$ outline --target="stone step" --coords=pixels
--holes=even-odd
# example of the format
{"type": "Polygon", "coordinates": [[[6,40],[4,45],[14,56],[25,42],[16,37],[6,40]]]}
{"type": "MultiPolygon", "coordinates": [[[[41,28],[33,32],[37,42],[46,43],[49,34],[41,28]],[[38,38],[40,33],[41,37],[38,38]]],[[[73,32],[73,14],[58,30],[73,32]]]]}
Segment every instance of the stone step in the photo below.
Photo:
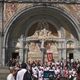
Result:
{"type": "Polygon", "coordinates": [[[4,67],[0,67],[0,80],[6,80],[7,76],[9,73],[9,68],[4,67]]]}
{"type": "Polygon", "coordinates": [[[0,73],[0,80],[7,80],[7,77],[8,73],[0,73]]]}

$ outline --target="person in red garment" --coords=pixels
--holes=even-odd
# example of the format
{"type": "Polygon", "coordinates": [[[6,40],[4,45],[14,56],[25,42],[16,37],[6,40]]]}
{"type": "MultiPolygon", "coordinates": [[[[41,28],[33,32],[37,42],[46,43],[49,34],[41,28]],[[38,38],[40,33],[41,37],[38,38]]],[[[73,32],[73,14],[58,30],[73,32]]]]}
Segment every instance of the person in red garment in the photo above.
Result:
{"type": "Polygon", "coordinates": [[[68,80],[69,74],[69,72],[66,66],[63,71],[65,80],[68,80]]]}

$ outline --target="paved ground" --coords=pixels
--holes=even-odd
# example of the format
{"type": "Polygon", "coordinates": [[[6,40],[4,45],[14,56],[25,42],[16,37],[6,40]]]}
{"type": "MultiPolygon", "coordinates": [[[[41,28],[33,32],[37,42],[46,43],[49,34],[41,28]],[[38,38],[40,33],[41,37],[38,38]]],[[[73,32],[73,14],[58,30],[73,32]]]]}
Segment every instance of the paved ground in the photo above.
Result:
{"type": "Polygon", "coordinates": [[[6,80],[6,78],[9,72],[8,68],[4,67],[6,68],[0,68],[0,80],[6,80]]]}

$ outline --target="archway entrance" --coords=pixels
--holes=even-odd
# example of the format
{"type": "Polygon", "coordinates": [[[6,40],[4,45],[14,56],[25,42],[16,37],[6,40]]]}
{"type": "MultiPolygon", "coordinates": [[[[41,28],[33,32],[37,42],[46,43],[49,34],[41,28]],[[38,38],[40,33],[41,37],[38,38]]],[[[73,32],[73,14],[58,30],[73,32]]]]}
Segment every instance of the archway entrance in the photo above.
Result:
{"type": "Polygon", "coordinates": [[[69,60],[74,59],[74,54],[73,53],[69,53],[69,59],[71,59],[69,60]]]}
{"type": "MultiPolygon", "coordinates": [[[[19,51],[20,55],[24,56],[23,57],[22,61],[23,59],[30,62],[37,61],[41,61],[43,63],[47,61],[52,61],[54,58],[54,60],[58,60],[59,59],[58,50],[58,44],[61,42],[57,39],[61,39],[59,35],[59,33],[55,26],[47,21],[43,18],[43,19],[40,20],[36,23],[32,25],[32,26],[27,33],[28,34],[27,38],[26,36],[24,40],[24,37],[22,37],[19,39],[19,43],[16,44],[18,45],[19,44],[23,47],[21,48],[25,48],[25,54],[22,55],[22,54],[20,50],[19,51]],[[51,60],[49,60],[49,59],[50,55],[49,57],[50,52],[52,54],[52,58],[50,58],[51,60]],[[34,26],[34,30],[33,28],[34,26]],[[24,45],[21,45],[22,44],[24,45]],[[28,55],[25,55],[26,54],[28,55]]],[[[21,49],[22,51],[24,50],[22,49],[21,49]]]]}
{"type": "MultiPolygon", "coordinates": [[[[43,31],[47,31],[47,30],[53,34],[51,38],[52,40],[45,41],[44,43],[47,45],[47,44],[50,45],[52,45],[53,44],[55,48],[55,46],[58,42],[58,47],[56,49],[57,53],[59,53],[59,58],[55,58],[58,59],[60,59],[62,57],[66,58],[65,51],[66,53],[65,45],[66,47],[65,41],[66,43],[66,39],[65,35],[68,34],[65,32],[69,32],[71,37],[71,34],[74,38],[78,40],[79,39],[77,29],[76,27],[78,27],[76,24],[69,15],[66,15],[68,14],[55,7],[46,6],[48,7],[40,6],[36,6],[38,7],[33,7],[29,9],[24,9],[20,14],[19,12],[10,23],[8,26],[8,27],[5,34],[4,41],[4,46],[7,46],[4,51],[5,57],[6,55],[5,60],[7,64],[8,60],[12,55],[12,51],[13,53],[16,49],[16,45],[18,41],[20,42],[22,46],[18,49],[20,49],[20,51],[19,55],[21,60],[23,61],[25,56],[24,51],[26,54],[26,50],[25,50],[23,45],[27,44],[25,42],[25,41],[32,45],[34,45],[34,44],[29,42],[28,40],[28,39],[30,36],[34,36],[34,34],[37,35],[35,32],[40,29],[41,27],[39,27],[39,29],[35,29],[37,28],[36,24],[37,26],[39,21],[40,22],[42,19],[46,19],[45,20],[49,26],[49,29],[46,29],[46,27],[47,25],[43,27],[42,27],[43,28],[39,31],[41,32],[41,30],[43,31]],[[26,39],[24,40],[25,39],[20,36],[23,35],[24,38],[24,35],[26,39]],[[53,36],[56,38],[52,38],[53,36]],[[8,58],[6,58],[7,56],[8,58]],[[21,41],[20,39],[21,38],[21,41]],[[20,54],[21,53],[23,54],[20,54]]],[[[44,37],[43,36],[44,40],[46,40],[46,37],[44,37]]],[[[34,38],[33,40],[29,40],[32,41],[33,43],[33,41],[35,42],[34,38]]],[[[42,42],[43,40],[41,37],[42,42]]],[[[38,39],[37,41],[39,41],[38,39]]],[[[48,47],[50,46],[46,46],[48,47]]],[[[54,54],[54,51],[53,52],[54,54]]]]}

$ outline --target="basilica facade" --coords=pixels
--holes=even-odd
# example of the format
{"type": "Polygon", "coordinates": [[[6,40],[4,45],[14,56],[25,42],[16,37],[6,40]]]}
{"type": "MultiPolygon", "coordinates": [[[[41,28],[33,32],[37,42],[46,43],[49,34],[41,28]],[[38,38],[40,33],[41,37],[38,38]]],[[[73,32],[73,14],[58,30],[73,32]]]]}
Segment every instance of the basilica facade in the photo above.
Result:
{"type": "Polygon", "coordinates": [[[67,60],[72,59],[76,59],[74,60],[80,59],[80,5],[78,4],[63,4],[45,3],[25,3],[7,2],[3,2],[5,3],[0,3],[0,65],[6,65],[8,62],[10,58],[20,59],[19,60],[19,62],[27,61],[31,61],[40,60],[42,63],[46,61],[50,61],[53,59],[56,61],[63,59],[67,60]]]}

